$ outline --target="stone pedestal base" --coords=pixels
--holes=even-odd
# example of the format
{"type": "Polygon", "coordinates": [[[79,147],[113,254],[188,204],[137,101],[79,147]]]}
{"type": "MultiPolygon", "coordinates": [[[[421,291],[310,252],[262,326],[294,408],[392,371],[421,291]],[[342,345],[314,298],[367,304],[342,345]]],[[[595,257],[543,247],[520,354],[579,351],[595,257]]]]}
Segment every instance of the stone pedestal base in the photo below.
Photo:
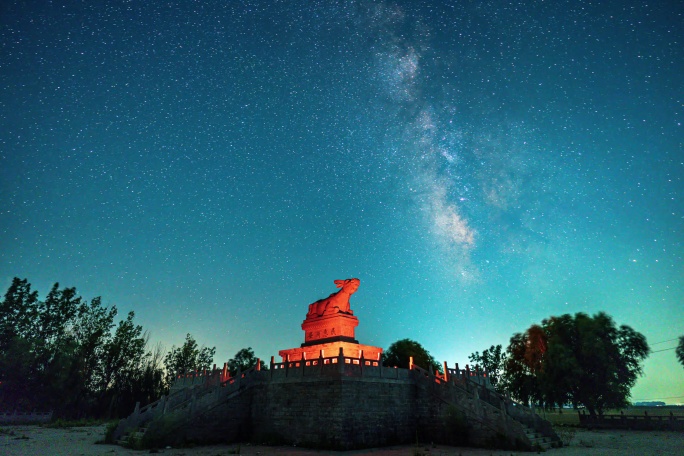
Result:
{"type": "Polygon", "coordinates": [[[282,362],[314,359],[318,359],[321,355],[325,357],[339,356],[339,349],[343,348],[344,352],[344,356],[356,358],[360,358],[362,353],[365,360],[375,360],[379,361],[383,348],[343,341],[336,341],[334,342],[324,343],[312,345],[305,345],[301,347],[282,350],[278,352],[282,358],[282,362]]]}
{"type": "Polygon", "coordinates": [[[359,323],[357,317],[350,314],[340,313],[336,313],[315,317],[309,317],[303,322],[301,326],[305,333],[305,343],[301,346],[338,341],[357,343],[354,338],[355,330],[359,323]]]}

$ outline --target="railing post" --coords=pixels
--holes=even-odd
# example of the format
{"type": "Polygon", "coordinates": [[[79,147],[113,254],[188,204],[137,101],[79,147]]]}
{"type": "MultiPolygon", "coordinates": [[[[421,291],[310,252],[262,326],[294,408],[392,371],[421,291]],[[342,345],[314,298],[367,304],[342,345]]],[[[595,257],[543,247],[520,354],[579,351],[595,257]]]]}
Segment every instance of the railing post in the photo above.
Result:
{"type": "Polygon", "coordinates": [[[466,363],[465,369],[463,370],[464,384],[466,391],[470,391],[470,380],[469,378],[470,374],[469,367],[466,363]]]}
{"type": "Polygon", "coordinates": [[[413,356],[410,356],[409,359],[409,370],[413,370],[413,356]]]}
{"type": "Polygon", "coordinates": [[[344,354],[343,347],[339,347],[338,362],[338,369],[340,373],[344,373],[345,366],[344,365],[344,354]]]}
{"type": "Polygon", "coordinates": [[[271,356],[270,365],[270,377],[272,380],[273,374],[275,361],[274,363],[274,356],[271,356]]]}
{"type": "Polygon", "coordinates": [[[285,360],[285,376],[288,377],[289,375],[289,374],[290,354],[287,354],[285,360]]]}
{"type": "Polygon", "coordinates": [[[448,371],[448,365],[446,361],[443,362],[444,378],[445,382],[448,382],[449,378],[448,371]]]}
{"type": "Polygon", "coordinates": [[[164,415],[166,402],[166,396],[162,396],[159,403],[156,408],[159,411],[154,414],[158,416],[160,415],[164,415]]]}

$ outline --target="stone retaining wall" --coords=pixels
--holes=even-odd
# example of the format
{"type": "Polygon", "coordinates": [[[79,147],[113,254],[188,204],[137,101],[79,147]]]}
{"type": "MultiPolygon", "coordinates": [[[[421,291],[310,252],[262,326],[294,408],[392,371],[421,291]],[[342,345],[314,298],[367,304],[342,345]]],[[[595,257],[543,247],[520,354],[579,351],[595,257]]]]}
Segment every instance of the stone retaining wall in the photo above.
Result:
{"type": "MultiPolygon", "coordinates": [[[[280,363],[271,362],[269,371],[254,368],[224,380],[226,372],[215,369],[198,377],[179,379],[169,395],[145,407],[136,409],[130,417],[121,421],[114,434],[116,440],[139,428],[148,428],[143,438],[147,446],[176,445],[182,443],[246,442],[293,445],[343,450],[420,442],[505,448],[533,448],[533,444],[528,436],[529,428],[541,429],[538,416],[524,407],[512,407],[512,402],[490,390],[484,374],[450,368],[445,375],[435,375],[414,365],[409,369],[383,367],[373,360],[347,357],[341,352],[339,356],[280,363]]],[[[542,433],[558,440],[552,429],[542,433]]]]}
{"type": "Polygon", "coordinates": [[[508,447],[515,447],[524,437],[522,426],[508,417],[504,411],[477,399],[476,395],[453,384],[439,383],[417,371],[378,367],[365,371],[363,376],[352,375],[348,369],[361,369],[357,366],[322,365],[308,371],[291,369],[286,375],[277,371],[252,372],[249,379],[221,399],[222,388],[215,389],[198,399],[194,408],[189,405],[152,422],[147,432],[147,438],[150,442],[173,444],[192,442],[204,443],[250,441],[255,443],[290,444],[307,447],[343,450],[420,442],[508,447]]]}

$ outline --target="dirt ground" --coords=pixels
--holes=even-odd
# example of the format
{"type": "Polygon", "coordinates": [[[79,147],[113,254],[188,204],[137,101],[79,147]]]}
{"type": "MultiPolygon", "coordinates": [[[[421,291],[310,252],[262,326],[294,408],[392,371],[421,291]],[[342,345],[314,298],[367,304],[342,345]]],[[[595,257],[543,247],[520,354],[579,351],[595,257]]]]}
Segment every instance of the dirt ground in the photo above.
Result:
{"type": "MultiPolygon", "coordinates": [[[[136,455],[149,454],[151,450],[135,451],[116,446],[95,443],[103,439],[104,426],[58,429],[18,425],[16,426],[3,426],[0,435],[0,455],[14,456],[49,455],[75,455],[136,455]]],[[[548,450],[547,453],[554,456],[583,455],[684,455],[684,432],[634,431],[590,431],[579,429],[562,430],[561,437],[570,444],[562,448],[548,450]]],[[[294,447],[276,447],[245,445],[215,445],[203,447],[174,449],[174,448],[159,449],[158,453],[167,455],[206,456],[220,456],[234,454],[249,456],[263,455],[304,456],[322,455],[357,456],[413,456],[417,455],[432,456],[505,456],[531,454],[519,452],[425,445],[412,445],[344,452],[338,452],[311,450],[294,447]]]]}

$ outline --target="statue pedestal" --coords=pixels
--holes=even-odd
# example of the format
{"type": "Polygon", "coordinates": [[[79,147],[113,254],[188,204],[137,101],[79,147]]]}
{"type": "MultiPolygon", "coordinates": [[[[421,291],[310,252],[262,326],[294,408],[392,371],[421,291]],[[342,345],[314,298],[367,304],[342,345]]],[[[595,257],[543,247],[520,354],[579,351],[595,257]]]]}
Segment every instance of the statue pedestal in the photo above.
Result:
{"type": "Polygon", "coordinates": [[[365,360],[375,360],[379,361],[383,349],[379,347],[370,346],[362,344],[340,341],[335,342],[322,343],[306,346],[295,348],[280,350],[278,355],[282,357],[282,362],[308,360],[317,359],[320,357],[329,357],[338,356],[340,348],[343,348],[345,357],[360,358],[362,354],[365,360]]]}
{"type": "Polygon", "coordinates": [[[358,325],[358,318],[352,315],[341,313],[326,315],[318,317],[309,317],[303,322],[301,326],[305,333],[305,341],[302,347],[316,344],[340,341],[344,341],[354,343],[359,343],[354,338],[355,329],[358,325]]]}
{"type": "Polygon", "coordinates": [[[364,359],[379,361],[383,348],[359,344],[355,337],[355,328],[359,325],[358,318],[349,313],[339,312],[313,317],[309,316],[304,321],[301,326],[305,333],[305,342],[298,348],[280,350],[279,354],[284,362],[289,361],[297,361],[311,359],[317,359],[321,356],[326,357],[338,356],[340,348],[343,348],[345,356],[359,358],[363,355],[364,359]]]}

